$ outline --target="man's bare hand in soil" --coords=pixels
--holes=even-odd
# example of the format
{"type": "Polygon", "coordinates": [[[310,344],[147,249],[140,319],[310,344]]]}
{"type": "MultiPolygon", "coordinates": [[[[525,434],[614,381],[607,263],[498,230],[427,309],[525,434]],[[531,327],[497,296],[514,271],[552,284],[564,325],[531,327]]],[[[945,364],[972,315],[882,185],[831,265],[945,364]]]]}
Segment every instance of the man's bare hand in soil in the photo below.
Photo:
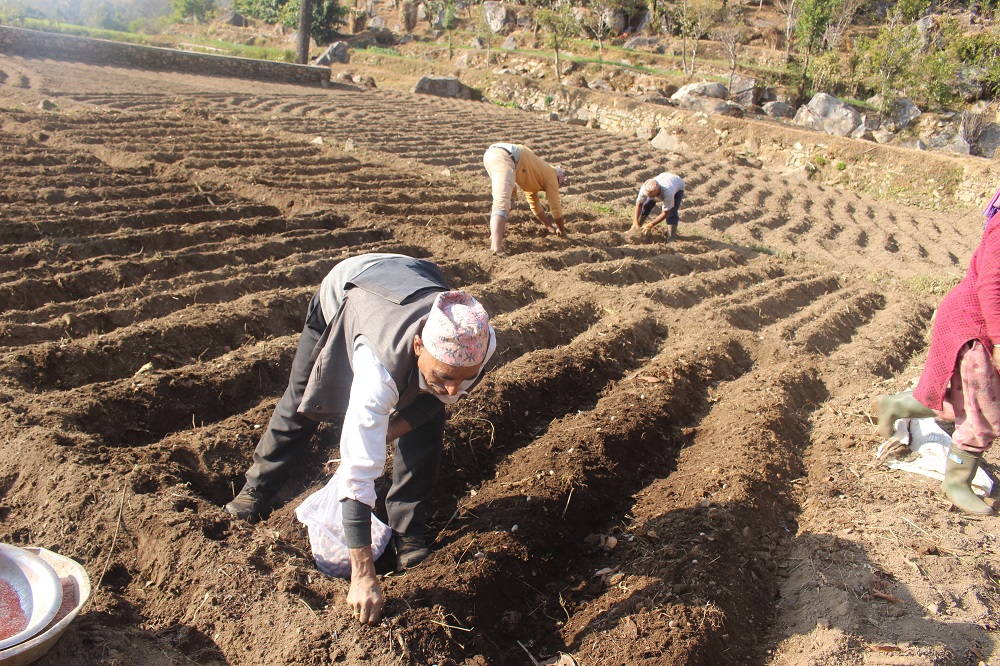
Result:
{"type": "Polygon", "coordinates": [[[381,587],[376,574],[372,554],[371,546],[350,549],[351,571],[351,581],[347,601],[351,607],[356,618],[363,624],[375,625],[380,618],[384,602],[381,587]]]}

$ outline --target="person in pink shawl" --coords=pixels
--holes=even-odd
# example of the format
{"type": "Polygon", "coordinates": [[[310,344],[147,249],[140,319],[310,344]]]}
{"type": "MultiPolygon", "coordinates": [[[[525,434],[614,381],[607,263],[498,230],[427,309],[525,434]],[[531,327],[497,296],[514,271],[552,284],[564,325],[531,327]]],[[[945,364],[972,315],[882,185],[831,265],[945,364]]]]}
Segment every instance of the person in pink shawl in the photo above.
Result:
{"type": "Polygon", "coordinates": [[[1000,274],[1000,217],[997,213],[995,197],[985,212],[988,216],[981,241],[973,254],[965,277],[943,299],[935,316],[930,347],[926,364],[915,389],[892,395],[880,395],[873,400],[873,411],[877,414],[879,433],[886,438],[892,436],[896,419],[933,417],[954,422],[956,426],[948,456],[942,488],[954,505],[968,513],[984,515],[993,514],[995,510],[972,491],[971,484],[981,463],[983,454],[1000,432],[1000,274]]]}

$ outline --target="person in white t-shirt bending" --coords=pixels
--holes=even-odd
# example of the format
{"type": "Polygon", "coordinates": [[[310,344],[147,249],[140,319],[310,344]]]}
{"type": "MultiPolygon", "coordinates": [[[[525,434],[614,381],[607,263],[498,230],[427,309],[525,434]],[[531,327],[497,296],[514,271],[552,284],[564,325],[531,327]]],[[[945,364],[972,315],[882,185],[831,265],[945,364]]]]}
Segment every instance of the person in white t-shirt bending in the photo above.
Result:
{"type": "Polygon", "coordinates": [[[641,229],[644,235],[649,234],[656,225],[665,220],[667,225],[667,241],[672,240],[677,237],[677,228],[679,220],[679,209],[685,189],[684,181],[678,176],[672,173],[664,172],[644,182],[636,200],[633,223],[629,231],[633,232],[641,229]],[[661,213],[650,222],[643,224],[657,203],[661,203],[661,213]]]}

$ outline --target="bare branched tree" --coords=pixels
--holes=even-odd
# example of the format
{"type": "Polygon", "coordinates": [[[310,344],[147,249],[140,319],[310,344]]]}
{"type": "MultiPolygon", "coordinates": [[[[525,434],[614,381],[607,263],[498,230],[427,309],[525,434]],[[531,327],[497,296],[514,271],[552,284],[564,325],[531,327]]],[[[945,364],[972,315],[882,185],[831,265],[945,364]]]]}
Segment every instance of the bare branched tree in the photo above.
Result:
{"type": "Polygon", "coordinates": [[[830,50],[836,50],[842,41],[846,32],[860,9],[867,0],[838,0],[833,6],[831,19],[824,36],[824,40],[830,50]]]}
{"type": "Polygon", "coordinates": [[[714,38],[720,42],[726,55],[730,68],[728,88],[732,93],[734,79],[739,57],[746,41],[746,27],[742,13],[742,6],[728,6],[722,25],[713,32],[714,38]]]}
{"type": "Polygon", "coordinates": [[[786,22],[784,32],[785,38],[786,60],[790,57],[792,40],[801,10],[799,0],[775,0],[775,3],[781,12],[785,16],[786,22]]]}
{"type": "Polygon", "coordinates": [[[699,39],[705,35],[719,22],[723,8],[722,0],[680,0],[676,8],[677,20],[680,27],[682,38],[682,65],[688,78],[694,75],[695,63],[698,47],[699,39]],[[690,51],[690,62],[688,58],[688,45],[689,41],[691,46],[690,51]]]}

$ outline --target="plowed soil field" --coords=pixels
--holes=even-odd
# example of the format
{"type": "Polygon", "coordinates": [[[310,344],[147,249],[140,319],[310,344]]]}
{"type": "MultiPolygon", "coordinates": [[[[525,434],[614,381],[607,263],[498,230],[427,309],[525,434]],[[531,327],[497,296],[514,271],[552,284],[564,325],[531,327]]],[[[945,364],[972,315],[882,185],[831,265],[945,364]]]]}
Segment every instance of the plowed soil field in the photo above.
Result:
{"type": "Polygon", "coordinates": [[[873,394],[901,389],[920,372],[932,314],[944,287],[961,277],[982,226],[976,210],[924,211],[693,154],[670,158],[639,141],[486,104],[346,86],[318,89],[0,57],[0,488],[0,541],[51,548],[84,563],[96,587],[91,603],[41,665],[142,664],[535,664],[563,653],[581,664],[999,664],[997,521],[955,514],[930,480],[875,466],[877,439],[866,411],[873,394]],[[386,617],[377,627],[357,626],[344,602],[348,584],[318,574],[294,508],[331,475],[325,462],[337,456],[338,427],[323,426],[270,518],[254,526],[232,520],[219,508],[241,487],[254,444],[283,390],[309,296],[336,261],[366,250],[400,252],[435,260],[454,284],[475,294],[492,314],[499,346],[488,378],[449,415],[443,473],[432,521],[433,554],[415,571],[385,577],[386,617]],[[497,139],[521,142],[567,169],[568,240],[548,236],[518,202],[504,260],[487,253],[489,190],[481,153],[497,139]],[[661,170],[675,171],[688,182],[678,242],[625,235],[638,183],[661,170]]]}

